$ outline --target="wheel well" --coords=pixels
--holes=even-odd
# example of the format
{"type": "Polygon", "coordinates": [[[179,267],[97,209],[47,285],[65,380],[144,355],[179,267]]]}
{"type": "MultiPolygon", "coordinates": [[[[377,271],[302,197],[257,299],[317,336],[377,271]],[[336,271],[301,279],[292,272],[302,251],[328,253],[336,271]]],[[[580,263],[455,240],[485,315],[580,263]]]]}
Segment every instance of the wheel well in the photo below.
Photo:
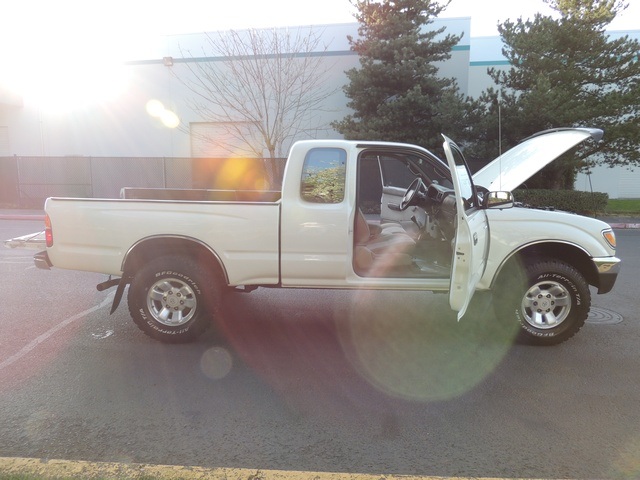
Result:
{"type": "Polygon", "coordinates": [[[164,237],[155,237],[140,241],[132,247],[125,256],[122,269],[124,273],[124,276],[133,277],[140,268],[151,260],[166,255],[180,255],[194,259],[199,264],[211,269],[217,274],[221,276],[228,285],[228,278],[222,262],[216,253],[207,246],[194,239],[186,238],[164,237]]]}
{"type": "Polygon", "coordinates": [[[538,259],[557,259],[569,264],[579,271],[589,284],[598,287],[598,273],[589,255],[581,249],[573,245],[559,242],[543,243],[530,245],[514,253],[501,267],[496,278],[505,270],[505,267],[520,264],[529,263],[533,260],[538,259]]]}

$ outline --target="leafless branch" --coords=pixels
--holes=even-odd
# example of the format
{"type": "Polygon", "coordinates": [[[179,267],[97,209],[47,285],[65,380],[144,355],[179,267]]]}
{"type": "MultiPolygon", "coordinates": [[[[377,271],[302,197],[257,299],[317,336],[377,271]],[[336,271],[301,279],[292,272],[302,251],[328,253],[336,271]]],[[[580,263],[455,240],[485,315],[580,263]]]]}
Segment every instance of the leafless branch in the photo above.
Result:
{"type": "Polygon", "coordinates": [[[282,157],[285,149],[293,139],[312,134],[323,128],[319,119],[325,100],[336,91],[327,86],[328,70],[322,58],[328,47],[321,44],[323,32],[307,28],[233,31],[208,34],[201,56],[196,56],[192,51],[181,52],[186,59],[186,75],[175,74],[193,95],[188,104],[204,121],[221,125],[229,137],[246,146],[246,150],[262,158],[265,149],[271,158],[282,157]]]}

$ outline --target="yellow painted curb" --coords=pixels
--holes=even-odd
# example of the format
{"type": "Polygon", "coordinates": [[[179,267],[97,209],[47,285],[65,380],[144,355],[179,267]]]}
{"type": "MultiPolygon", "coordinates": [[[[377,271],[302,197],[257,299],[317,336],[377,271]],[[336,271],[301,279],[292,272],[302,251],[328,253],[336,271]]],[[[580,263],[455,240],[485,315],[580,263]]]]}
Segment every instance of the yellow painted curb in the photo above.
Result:
{"type": "MultiPolygon", "coordinates": [[[[299,479],[320,480],[454,480],[452,477],[443,477],[400,475],[343,473],[240,469],[236,468],[210,468],[180,466],[77,461],[36,459],[32,458],[12,458],[0,457],[0,479],[3,474],[30,475],[40,478],[89,479],[191,479],[234,480],[295,480],[299,479]]],[[[455,480],[480,480],[478,477],[455,477],[455,480]]],[[[500,480],[484,477],[481,480],[500,480]]]]}

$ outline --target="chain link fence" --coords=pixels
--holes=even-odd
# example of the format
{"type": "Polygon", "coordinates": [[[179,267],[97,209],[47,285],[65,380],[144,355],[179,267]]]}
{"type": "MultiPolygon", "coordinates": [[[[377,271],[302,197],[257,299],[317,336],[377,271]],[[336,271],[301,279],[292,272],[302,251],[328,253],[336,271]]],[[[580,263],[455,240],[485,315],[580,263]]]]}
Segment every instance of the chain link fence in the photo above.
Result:
{"type": "Polygon", "coordinates": [[[7,207],[26,208],[42,208],[46,197],[119,198],[122,187],[192,189],[265,190],[280,190],[282,181],[282,176],[286,159],[163,158],[121,157],[41,157],[13,156],[0,158],[0,204],[7,207]]]}

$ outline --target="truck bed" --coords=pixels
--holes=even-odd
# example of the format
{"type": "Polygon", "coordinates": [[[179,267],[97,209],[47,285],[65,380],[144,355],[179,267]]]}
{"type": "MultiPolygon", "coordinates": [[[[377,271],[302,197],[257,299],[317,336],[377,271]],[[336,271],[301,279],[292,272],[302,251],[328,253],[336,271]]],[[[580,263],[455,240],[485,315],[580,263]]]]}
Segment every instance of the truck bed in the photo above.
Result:
{"type": "MultiPolygon", "coordinates": [[[[48,198],[44,208],[50,218],[53,234],[53,245],[46,250],[54,267],[95,272],[120,276],[126,255],[135,247],[149,241],[160,242],[164,239],[182,240],[203,245],[224,261],[230,285],[261,284],[273,284],[279,281],[279,228],[280,202],[222,201],[187,201],[156,199],[90,199],[48,198]]],[[[139,189],[150,197],[152,191],[168,193],[161,189],[139,189]]]]}

